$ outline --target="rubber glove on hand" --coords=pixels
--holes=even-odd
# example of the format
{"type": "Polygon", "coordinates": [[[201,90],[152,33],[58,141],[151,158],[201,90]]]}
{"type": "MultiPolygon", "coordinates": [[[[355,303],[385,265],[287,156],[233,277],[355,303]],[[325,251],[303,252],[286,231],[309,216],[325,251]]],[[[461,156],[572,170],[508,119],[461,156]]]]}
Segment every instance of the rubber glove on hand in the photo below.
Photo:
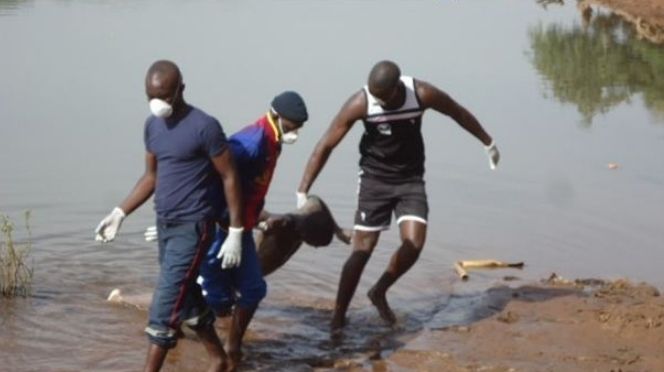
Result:
{"type": "Polygon", "coordinates": [[[112,212],[103,219],[99,224],[95,230],[95,240],[100,241],[105,243],[114,240],[115,237],[126,215],[122,209],[118,207],[115,207],[112,212]]]}
{"type": "Polygon", "coordinates": [[[307,202],[308,198],[307,193],[303,192],[296,192],[297,204],[297,209],[299,209],[307,202]]]}
{"type": "Polygon", "coordinates": [[[499,161],[500,157],[500,154],[495,143],[496,142],[492,140],[491,144],[485,147],[486,152],[489,159],[489,163],[491,170],[495,170],[499,161]]]}
{"type": "Polygon", "coordinates": [[[145,241],[150,242],[158,240],[158,235],[157,231],[156,226],[151,226],[147,227],[144,234],[145,240],[145,241]]]}
{"type": "Polygon", "coordinates": [[[241,262],[242,250],[242,237],[243,229],[242,227],[238,228],[230,226],[228,230],[228,233],[216,258],[221,260],[221,268],[226,269],[239,266],[241,262]]]}

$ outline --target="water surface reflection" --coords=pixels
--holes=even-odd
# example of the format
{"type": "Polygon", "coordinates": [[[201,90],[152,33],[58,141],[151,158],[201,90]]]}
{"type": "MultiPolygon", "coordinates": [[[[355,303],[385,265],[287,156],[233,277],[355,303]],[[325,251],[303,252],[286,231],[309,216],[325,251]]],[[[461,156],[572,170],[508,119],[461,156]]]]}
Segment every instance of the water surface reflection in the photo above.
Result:
{"type": "Polygon", "coordinates": [[[20,5],[23,5],[28,2],[25,0],[0,0],[0,15],[9,14],[18,9],[20,5]]]}
{"type": "Polygon", "coordinates": [[[555,98],[562,102],[575,105],[582,118],[582,123],[587,126],[591,125],[596,115],[605,113],[622,103],[630,103],[633,97],[640,95],[645,106],[661,124],[664,120],[664,48],[639,38],[637,32],[630,22],[615,13],[599,11],[585,19],[583,24],[576,24],[570,27],[555,24],[547,25],[540,24],[529,31],[530,45],[532,49],[532,63],[548,83],[548,87],[555,98]]]}

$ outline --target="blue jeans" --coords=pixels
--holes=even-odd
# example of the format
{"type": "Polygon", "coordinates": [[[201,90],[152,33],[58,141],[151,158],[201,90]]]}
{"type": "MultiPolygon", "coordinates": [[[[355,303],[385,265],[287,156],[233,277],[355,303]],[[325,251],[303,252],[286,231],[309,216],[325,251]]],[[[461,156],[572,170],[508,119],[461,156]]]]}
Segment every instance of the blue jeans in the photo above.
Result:
{"type": "Polygon", "coordinates": [[[215,225],[213,221],[209,221],[174,223],[168,223],[157,221],[160,271],[149,312],[149,322],[145,330],[150,342],[166,348],[174,347],[177,341],[176,334],[182,322],[195,330],[214,323],[215,317],[207,305],[195,280],[198,275],[200,264],[203,259],[212,240],[215,225]]]}
{"type": "Polygon", "coordinates": [[[201,286],[203,295],[208,303],[217,314],[222,314],[227,312],[235,305],[246,309],[255,308],[266,295],[266,288],[257,254],[252,231],[244,231],[242,237],[242,254],[240,266],[234,268],[221,270],[221,260],[216,258],[226,237],[226,232],[217,227],[216,236],[200,268],[200,275],[197,281],[201,286]]]}

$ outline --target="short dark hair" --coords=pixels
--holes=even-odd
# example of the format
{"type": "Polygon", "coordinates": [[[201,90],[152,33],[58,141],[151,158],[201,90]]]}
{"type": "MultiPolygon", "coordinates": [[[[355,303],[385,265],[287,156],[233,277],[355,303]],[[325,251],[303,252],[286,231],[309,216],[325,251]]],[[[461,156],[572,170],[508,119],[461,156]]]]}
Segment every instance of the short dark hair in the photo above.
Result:
{"type": "Polygon", "coordinates": [[[371,91],[377,91],[382,92],[391,90],[398,84],[401,74],[400,70],[397,64],[388,60],[384,60],[375,64],[371,70],[368,79],[368,85],[371,91]]]}
{"type": "Polygon", "coordinates": [[[179,68],[174,62],[167,60],[158,60],[151,65],[147,72],[146,77],[148,79],[154,75],[171,76],[175,78],[178,83],[181,83],[182,79],[181,73],[179,68]]]}

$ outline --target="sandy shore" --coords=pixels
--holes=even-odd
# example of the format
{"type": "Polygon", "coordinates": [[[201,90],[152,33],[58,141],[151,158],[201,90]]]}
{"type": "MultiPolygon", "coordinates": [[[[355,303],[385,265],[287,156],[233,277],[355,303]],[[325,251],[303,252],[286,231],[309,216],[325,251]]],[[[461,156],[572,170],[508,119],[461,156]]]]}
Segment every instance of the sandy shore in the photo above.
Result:
{"type": "Polygon", "coordinates": [[[497,306],[505,307],[493,316],[468,325],[425,331],[385,360],[374,363],[374,369],[436,371],[664,371],[664,301],[657,289],[645,284],[635,285],[623,280],[606,283],[595,281],[567,281],[555,279],[541,284],[516,288],[500,287],[488,291],[497,306]]]}
{"type": "MultiPolygon", "coordinates": [[[[482,371],[491,372],[526,371],[569,371],[664,372],[664,299],[656,288],[646,284],[634,284],[624,280],[605,282],[596,279],[568,281],[553,275],[549,279],[530,285],[523,285],[513,288],[503,284],[486,290],[486,301],[482,302],[480,313],[494,315],[467,324],[421,331],[404,345],[384,359],[371,357],[355,359],[340,358],[321,370],[364,370],[387,371],[482,371]]],[[[130,304],[144,311],[149,301],[150,295],[123,296],[121,303],[130,304]]],[[[259,342],[250,331],[248,342],[259,342]]]]}

